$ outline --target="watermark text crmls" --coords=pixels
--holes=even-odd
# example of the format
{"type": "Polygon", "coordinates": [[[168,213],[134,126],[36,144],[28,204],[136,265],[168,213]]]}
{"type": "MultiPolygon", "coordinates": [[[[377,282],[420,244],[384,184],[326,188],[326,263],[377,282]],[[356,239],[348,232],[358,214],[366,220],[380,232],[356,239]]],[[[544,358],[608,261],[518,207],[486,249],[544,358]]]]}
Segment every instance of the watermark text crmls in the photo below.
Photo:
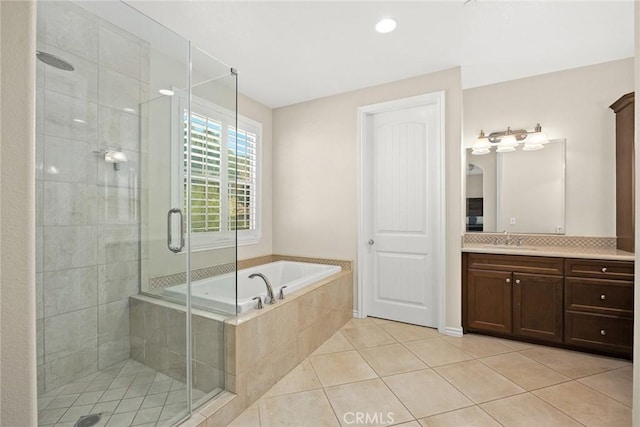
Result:
{"type": "Polygon", "coordinates": [[[367,412],[357,411],[355,412],[346,412],[343,416],[343,420],[345,424],[350,425],[365,425],[370,424],[383,425],[394,424],[394,416],[393,412],[367,412]]]}

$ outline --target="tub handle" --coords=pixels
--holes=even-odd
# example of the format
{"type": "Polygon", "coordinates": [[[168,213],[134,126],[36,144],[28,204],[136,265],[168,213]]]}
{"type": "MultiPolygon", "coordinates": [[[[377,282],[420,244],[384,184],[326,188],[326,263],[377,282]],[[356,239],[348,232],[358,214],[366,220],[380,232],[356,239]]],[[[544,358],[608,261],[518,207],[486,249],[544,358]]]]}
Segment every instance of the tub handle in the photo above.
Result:
{"type": "Polygon", "coordinates": [[[167,246],[170,251],[175,253],[179,253],[183,249],[185,244],[183,218],[183,214],[181,209],[177,208],[173,208],[168,211],[167,218],[167,246]],[[180,222],[180,246],[176,247],[172,245],[172,218],[173,214],[178,214],[180,222]]]}
{"type": "Polygon", "coordinates": [[[285,299],[284,289],[288,287],[285,285],[286,286],[282,286],[279,291],[279,299],[281,300],[285,299]]]}
{"type": "Polygon", "coordinates": [[[258,296],[251,299],[255,300],[259,300],[258,301],[256,308],[259,309],[263,309],[262,297],[258,296]]]}

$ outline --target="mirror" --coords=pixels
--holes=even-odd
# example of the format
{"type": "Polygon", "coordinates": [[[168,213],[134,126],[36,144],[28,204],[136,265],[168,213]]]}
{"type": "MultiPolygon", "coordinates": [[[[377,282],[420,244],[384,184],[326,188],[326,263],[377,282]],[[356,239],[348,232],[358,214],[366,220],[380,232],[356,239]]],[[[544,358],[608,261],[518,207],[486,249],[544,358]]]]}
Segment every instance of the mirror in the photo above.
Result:
{"type": "Polygon", "coordinates": [[[466,178],[466,232],[503,232],[549,234],[564,234],[565,226],[565,139],[549,141],[542,150],[532,151],[517,150],[509,153],[496,153],[494,149],[488,154],[479,156],[471,155],[471,149],[466,150],[467,161],[466,178]]]}

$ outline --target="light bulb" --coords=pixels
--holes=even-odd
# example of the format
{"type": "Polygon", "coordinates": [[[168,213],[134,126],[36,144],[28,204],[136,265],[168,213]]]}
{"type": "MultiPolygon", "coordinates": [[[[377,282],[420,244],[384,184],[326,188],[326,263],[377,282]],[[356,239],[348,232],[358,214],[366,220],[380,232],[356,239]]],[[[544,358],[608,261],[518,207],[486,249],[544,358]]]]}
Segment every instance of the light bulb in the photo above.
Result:
{"type": "Polygon", "coordinates": [[[539,150],[544,148],[544,145],[541,143],[525,143],[525,144],[522,149],[524,151],[534,151],[539,150]]]}
{"type": "Polygon", "coordinates": [[[502,137],[501,140],[498,145],[500,147],[514,147],[518,145],[518,142],[513,134],[509,134],[502,137]]]}
{"type": "Polygon", "coordinates": [[[472,148],[472,150],[471,154],[474,155],[483,155],[491,153],[489,148],[481,148],[475,149],[477,148],[472,148]]]}
{"type": "Polygon", "coordinates": [[[395,19],[391,18],[384,18],[380,20],[376,24],[375,28],[377,32],[382,33],[388,33],[394,31],[397,25],[397,21],[395,19]]]}
{"type": "Polygon", "coordinates": [[[503,146],[500,144],[496,150],[496,152],[501,153],[511,152],[515,151],[515,146],[503,146]]]}
{"type": "Polygon", "coordinates": [[[545,144],[549,142],[548,139],[544,133],[540,132],[536,132],[527,137],[525,141],[525,145],[528,144],[545,144]]]}

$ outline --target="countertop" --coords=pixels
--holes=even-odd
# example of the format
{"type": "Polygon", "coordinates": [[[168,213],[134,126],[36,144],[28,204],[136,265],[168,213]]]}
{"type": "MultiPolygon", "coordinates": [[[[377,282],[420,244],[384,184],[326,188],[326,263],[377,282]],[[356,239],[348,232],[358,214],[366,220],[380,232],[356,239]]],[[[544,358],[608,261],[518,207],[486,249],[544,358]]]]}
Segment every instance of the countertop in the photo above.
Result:
{"type": "Polygon", "coordinates": [[[585,247],[539,246],[515,246],[495,245],[483,243],[463,243],[462,252],[485,253],[513,255],[544,256],[570,258],[600,259],[607,260],[635,261],[635,254],[630,252],[614,249],[590,247],[585,247]]]}

